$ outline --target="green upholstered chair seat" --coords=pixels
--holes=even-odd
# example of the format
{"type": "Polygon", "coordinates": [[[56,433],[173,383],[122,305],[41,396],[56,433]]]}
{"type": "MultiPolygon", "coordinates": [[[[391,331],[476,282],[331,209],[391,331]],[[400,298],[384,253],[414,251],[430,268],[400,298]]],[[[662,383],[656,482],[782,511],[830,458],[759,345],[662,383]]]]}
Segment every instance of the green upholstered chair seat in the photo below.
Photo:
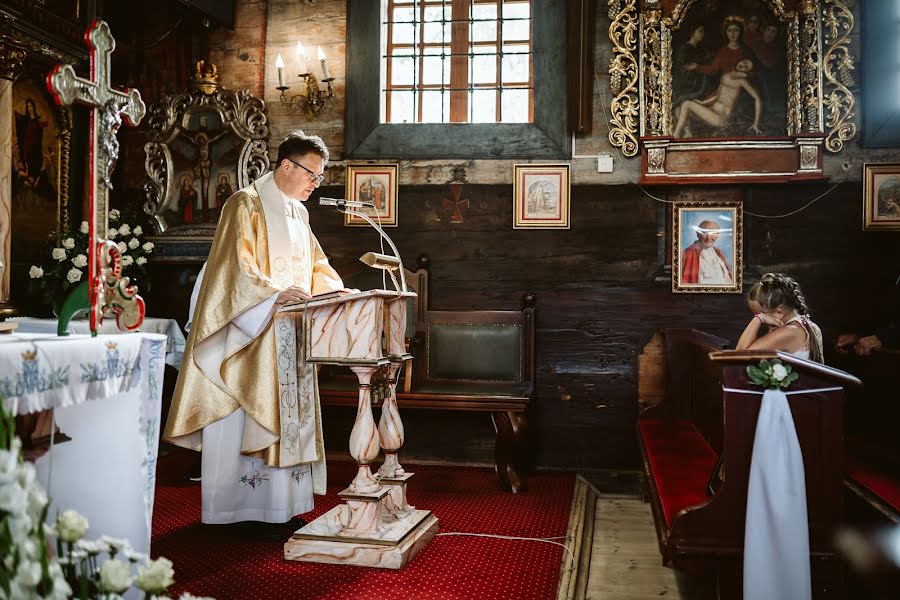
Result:
{"type": "Polygon", "coordinates": [[[522,382],[521,363],[522,341],[521,327],[514,325],[486,324],[429,323],[427,335],[427,380],[451,380],[509,382],[522,382]]]}

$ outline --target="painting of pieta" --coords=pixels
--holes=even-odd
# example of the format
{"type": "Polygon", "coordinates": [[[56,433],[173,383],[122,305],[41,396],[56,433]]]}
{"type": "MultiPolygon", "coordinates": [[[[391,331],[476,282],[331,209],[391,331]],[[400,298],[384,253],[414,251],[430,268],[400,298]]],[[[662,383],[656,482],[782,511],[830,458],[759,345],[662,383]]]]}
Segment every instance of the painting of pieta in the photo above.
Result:
{"type": "Polygon", "coordinates": [[[784,136],[787,130],[787,48],[785,27],[776,17],[766,2],[759,0],[701,0],[691,6],[677,30],[673,31],[672,50],[672,117],[673,135],[677,138],[738,138],[762,136],[784,136]]]}
{"type": "Polygon", "coordinates": [[[176,134],[169,144],[173,166],[173,176],[166,203],[172,224],[190,226],[216,223],[224,203],[234,191],[240,155],[245,140],[236,135],[228,124],[224,123],[219,111],[210,107],[198,107],[185,113],[176,134]]]}

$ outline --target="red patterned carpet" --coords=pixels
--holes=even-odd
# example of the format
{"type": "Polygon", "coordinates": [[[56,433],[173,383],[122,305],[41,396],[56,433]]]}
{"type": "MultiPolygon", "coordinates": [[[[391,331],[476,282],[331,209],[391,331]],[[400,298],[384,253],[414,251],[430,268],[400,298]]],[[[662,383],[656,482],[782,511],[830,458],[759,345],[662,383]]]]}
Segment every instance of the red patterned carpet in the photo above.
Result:
{"type": "MultiPolygon", "coordinates": [[[[184,481],[185,455],[175,454],[160,458],[154,513],[152,548],[154,557],[165,556],[174,562],[176,585],[168,592],[175,598],[184,591],[221,600],[232,598],[261,599],[269,598],[382,600],[405,599],[429,600],[462,599],[492,600],[496,599],[539,600],[554,598],[564,550],[561,546],[540,542],[461,536],[438,536],[402,571],[284,561],[283,542],[252,541],[217,527],[200,525],[200,485],[184,481]]],[[[453,467],[417,466],[409,488],[410,504],[432,510],[440,520],[440,532],[468,532],[543,538],[565,535],[574,485],[573,475],[541,474],[529,479],[530,492],[516,495],[500,492],[495,474],[489,469],[453,467]]],[[[353,478],[353,465],[332,461],[329,467],[329,496],[316,496],[316,509],[304,517],[310,520],[339,503],[336,494],[353,478]]]]}

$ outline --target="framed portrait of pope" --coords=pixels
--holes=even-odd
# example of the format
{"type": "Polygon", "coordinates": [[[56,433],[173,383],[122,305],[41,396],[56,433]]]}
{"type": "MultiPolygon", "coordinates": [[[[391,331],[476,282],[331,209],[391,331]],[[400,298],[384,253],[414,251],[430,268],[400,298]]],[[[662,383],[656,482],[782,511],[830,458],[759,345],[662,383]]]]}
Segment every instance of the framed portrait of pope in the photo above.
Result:
{"type": "Polygon", "coordinates": [[[742,204],[738,202],[705,203],[701,202],[675,202],[673,206],[672,291],[678,293],[741,293],[743,264],[742,241],[743,228],[742,215],[742,204]]]}

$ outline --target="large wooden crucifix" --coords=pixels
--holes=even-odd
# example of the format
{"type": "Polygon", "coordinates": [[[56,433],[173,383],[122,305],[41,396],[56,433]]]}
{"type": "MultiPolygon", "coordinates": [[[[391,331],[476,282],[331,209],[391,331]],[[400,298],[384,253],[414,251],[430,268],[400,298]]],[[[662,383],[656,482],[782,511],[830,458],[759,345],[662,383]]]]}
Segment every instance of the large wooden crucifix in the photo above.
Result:
{"type": "Polygon", "coordinates": [[[111,177],[120,150],[116,136],[124,115],[129,125],[136,126],[147,112],[138,90],[117,91],[111,87],[110,64],[115,41],[106,22],[95,19],[84,36],[90,52],[91,79],[78,78],[71,64],[57,65],[47,78],[47,86],[58,104],[67,106],[77,102],[90,108],[89,173],[90,198],[89,217],[89,246],[95,250],[89,253],[89,276],[86,283],[75,288],[65,302],[59,318],[58,334],[64,335],[69,319],[76,312],[89,307],[91,332],[95,336],[105,314],[114,313],[120,330],[135,331],[143,321],[145,309],[143,300],[127,277],[121,277],[122,265],[121,255],[115,243],[108,239],[108,214],[111,177]]]}

